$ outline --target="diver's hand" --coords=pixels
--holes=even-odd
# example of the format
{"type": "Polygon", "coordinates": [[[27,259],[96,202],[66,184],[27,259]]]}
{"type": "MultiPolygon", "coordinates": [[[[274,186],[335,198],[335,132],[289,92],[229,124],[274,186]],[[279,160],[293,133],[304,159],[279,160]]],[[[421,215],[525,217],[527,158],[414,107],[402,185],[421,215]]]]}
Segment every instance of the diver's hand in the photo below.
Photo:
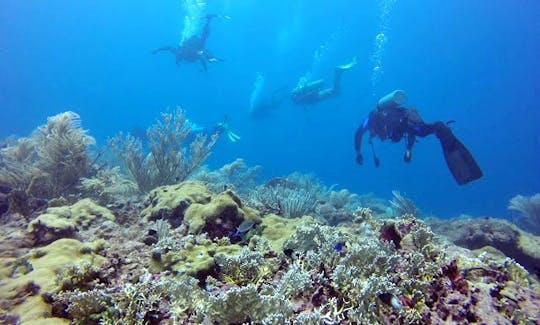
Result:
{"type": "Polygon", "coordinates": [[[374,157],[374,161],[375,167],[379,167],[380,165],[380,161],[378,157],[374,157]]]}
{"type": "Polygon", "coordinates": [[[363,157],[361,153],[357,153],[356,158],[356,160],[357,164],[362,165],[363,163],[363,157]]]}
{"type": "Polygon", "coordinates": [[[412,155],[410,150],[406,150],[405,154],[404,155],[404,161],[408,163],[411,161],[412,155]]]}

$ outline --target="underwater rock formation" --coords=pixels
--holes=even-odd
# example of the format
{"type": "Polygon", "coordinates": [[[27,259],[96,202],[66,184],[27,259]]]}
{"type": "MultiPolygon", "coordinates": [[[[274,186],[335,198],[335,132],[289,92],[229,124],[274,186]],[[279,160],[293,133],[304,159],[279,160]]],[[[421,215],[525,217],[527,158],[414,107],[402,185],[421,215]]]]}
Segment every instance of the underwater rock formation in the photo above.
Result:
{"type": "Polygon", "coordinates": [[[46,246],[30,250],[27,254],[18,258],[0,259],[0,270],[3,280],[0,284],[0,298],[2,310],[10,310],[10,313],[19,315],[20,321],[24,323],[37,320],[68,324],[69,322],[63,319],[46,317],[51,314],[51,306],[41,296],[45,294],[50,294],[59,290],[61,285],[57,280],[57,274],[64,274],[66,282],[69,278],[68,274],[63,272],[63,268],[83,265],[92,266],[98,266],[105,262],[104,258],[94,253],[102,247],[84,244],[74,239],[63,238],[56,241],[46,246]]]}
{"type": "Polygon", "coordinates": [[[188,181],[175,185],[160,187],[150,192],[148,199],[148,206],[142,211],[141,216],[150,220],[164,219],[169,221],[174,229],[183,223],[190,234],[206,233],[211,238],[227,237],[234,233],[237,227],[245,220],[252,220],[257,223],[261,221],[258,211],[244,205],[239,197],[232,190],[227,190],[216,195],[212,194],[201,182],[188,181]]]}
{"type": "MultiPolygon", "coordinates": [[[[15,212],[6,212],[1,218],[2,225],[18,238],[35,238],[32,242],[20,242],[15,247],[0,239],[3,251],[0,255],[0,323],[109,324],[440,324],[448,323],[523,324],[539,323],[540,287],[536,278],[514,260],[486,251],[480,254],[455,245],[434,235],[427,223],[408,214],[396,219],[383,214],[374,217],[368,207],[350,211],[351,194],[334,192],[333,201],[324,196],[317,196],[335,211],[347,211],[331,225],[325,222],[323,209],[318,210],[321,216],[293,218],[289,215],[265,214],[251,207],[230,189],[215,193],[200,182],[186,181],[178,184],[159,187],[151,191],[144,203],[124,206],[111,211],[86,198],[68,206],[58,201],[43,214],[26,218],[15,212]]],[[[450,224],[453,231],[464,230],[462,238],[492,244],[525,246],[536,240],[519,232],[505,223],[493,223],[486,227],[480,219],[472,232],[465,232],[467,224],[450,224]]],[[[275,180],[285,187],[287,180],[275,180]]],[[[1,228],[0,235],[7,237],[1,228]]]]}
{"type": "Polygon", "coordinates": [[[434,231],[447,237],[457,245],[473,250],[483,248],[487,246],[493,247],[506,255],[514,259],[532,273],[540,275],[540,237],[528,233],[518,228],[514,225],[505,220],[492,218],[470,218],[466,219],[444,220],[430,219],[430,224],[434,231]]]}
{"type": "Polygon", "coordinates": [[[54,207],[50,207],[45,212],[29,223],[28,230],[34,241],[35,245],[41,245],[50,243],[61,238],[70,238],[76,236],[77,231],[89,228],[92,224],[101,223],[107,220],[114,221],[115,217],[111,211],[94,203],[91,199],[83,199],[70,206],[54,207]]]}

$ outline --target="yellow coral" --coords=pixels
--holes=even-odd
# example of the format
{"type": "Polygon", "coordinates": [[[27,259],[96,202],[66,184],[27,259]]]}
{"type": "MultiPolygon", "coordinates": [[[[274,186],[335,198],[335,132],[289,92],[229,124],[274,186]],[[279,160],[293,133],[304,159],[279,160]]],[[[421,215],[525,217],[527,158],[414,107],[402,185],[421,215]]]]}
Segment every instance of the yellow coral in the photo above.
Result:
{"type": "Polygon", "coordinates": [[[28,226],[28,232],[34,232],[38,225],[44,226],[51,229],[61,230],[65,230],[72,228],[80,227],[84,229],[88,227],[95,219],[106,219],[112,221],[116,220],[114,214],[107,208],[99,206],[90,199],[83,199],[70,206],[54,207],[48,208],[45,213],[33,220],[28,226]]]}
{"type": "MultiPolygon", "coordinates": [[[[46,246],[36,249],[31,250],[28,254],[27,258],[32,267],[31,271],[25,274],[20,274],[16,277],[12,278],[7,278],[0,287],[0,300],[13,301],[22,292],[24,287],[31,283],[37,284],[40,288],[39,293],[50,293],[59,289],[56,280],[57,272],[67,265],[83,263],[89,263],[94,266],[98,267],[105,262],[105,258],[87,250],[83,250],[83,243],[74,239],[64,239],[60,239],[46,246]]],[[[64,320],[53,318],[47,318],[46,315],[50,315],[51,307],[37,294],[21,299],[21,303],[15,306],[10,312],[19,315],[23,324],[46,324],[47,322],[57,324],[70,323],[64,320]]]]}
{"type": "Polygon", "coordinates": [[[270,214],[262,218],[262,223],[261,225],[262,229],[261,236],[265,238],[270,242],[271,246],[274,251],[279,252],[283,250],[283,246],[285,242],[295,231],[299,224],[304,222],[309,223],[314,222],[313,217],[305,216],[301,218],[285,218],[272,214],[270,214]]]}
{"type": "Polygon", "coordinates": [[[189,232],[194,234],[200,231],[208,221],[219,221],[220,218],[226,217],[228,213],[232,213],[236,218],[243,220],[252,220],[259,223],[261,220],[257,211],[242,204],[240,200],[233,192],[228,190],[212,197],[211,201],[205,204],[195,203],[189,206],[185,213],[185,222],[188,226],[189,232]]]}

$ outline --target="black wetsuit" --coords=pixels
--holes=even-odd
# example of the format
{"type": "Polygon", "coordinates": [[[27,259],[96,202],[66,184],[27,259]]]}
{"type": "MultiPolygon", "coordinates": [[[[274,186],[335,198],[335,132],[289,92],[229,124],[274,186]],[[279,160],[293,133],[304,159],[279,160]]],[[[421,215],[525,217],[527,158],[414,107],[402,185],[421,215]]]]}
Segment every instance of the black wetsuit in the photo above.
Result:
{"type": "Polygon", "coordinates": [[[366,131],[370,130],[370,143],[373,137],[377,137],[383,140],[389,139],[393,142],[399,142],[403,137],[407,136],[407,143],[406,148],[410,151],[414,145],[417,136],[424,137],[434,133],[442,135],[451,131],[445,123],[441,122],[436,122],[432,124],[426,124],[414,109],[408,109],[401,107],[389,107],[391,108],[373,110],[363,124],[357,129],[355,137],[355,148],[357,155],[361,154],[361,143],[363,135],[366,131]]]}
{"type": "Polygon", "coordinates": [[[361,146],[363,134],[369,130],[370,132],[370,142],[374,156],[375,165],[379,167],[379,160],[374,151],[373,147],[372,138],[377,137],[383,140],[389,139],[393,142],[399,142],[402,138],[406,136],[406,151],[403,159],[408,163],[411,159],[411,151],[415,143],[417,136],[424,137],[435,133],[441,144],[446,162],[458,184],[462,185],[479,178],[483,176],[482,172],[475,160],[468,150],[454,135],[446,123],[439,121],[432,123],[425,123],[414,108],[410,109],[397,106],[384,108],[378,108],[372,111],[364,122],[357,130],[355,136],[355,142],[356,160],[358,164],[363,164],[363,157],[361,153],[361,146]]]}
{"type": "Polygon", "coordinates": [[[205,44],[210,32],[209,24],[212,18],[217,17],[217,15],[206,15],[206,22],[201,35],[194,35],[192,36],[177,47],[167,46],[156,49],[151,52],[155,54],[162,51],[167,51],[173,53],[175,56],[175,61],[178,66],[182,61],[191,62],[200,61],[200,62],[205,72],[207,69],[207,62],[213,62],[218,60],[205,48],[205,44]]]}
{"type": "Polygon", "coordinates": [[[315,104],[325,99],[337,96],[340,94],[341,88],[341,77],[344,70],[343,69],[335,68],[334,82],[332,87],[323,89],[324,80],[318,80],[296,88],[292,91],[291,95],[291,99],[294,105],[310,105],[315,104]]]}

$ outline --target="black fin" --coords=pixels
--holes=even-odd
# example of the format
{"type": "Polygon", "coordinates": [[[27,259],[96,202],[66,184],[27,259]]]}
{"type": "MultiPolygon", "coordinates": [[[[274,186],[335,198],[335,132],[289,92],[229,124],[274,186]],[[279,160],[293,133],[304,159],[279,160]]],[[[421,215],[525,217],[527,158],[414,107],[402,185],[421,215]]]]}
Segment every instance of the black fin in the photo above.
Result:
{"type": "Polygon", "coordinates": [[[460,186],[483,177],[483,173],[472,155],[466,147],[450,132],[444,137],[439,138],[441,143],[447,165],[456,181],[460,186]]]}

